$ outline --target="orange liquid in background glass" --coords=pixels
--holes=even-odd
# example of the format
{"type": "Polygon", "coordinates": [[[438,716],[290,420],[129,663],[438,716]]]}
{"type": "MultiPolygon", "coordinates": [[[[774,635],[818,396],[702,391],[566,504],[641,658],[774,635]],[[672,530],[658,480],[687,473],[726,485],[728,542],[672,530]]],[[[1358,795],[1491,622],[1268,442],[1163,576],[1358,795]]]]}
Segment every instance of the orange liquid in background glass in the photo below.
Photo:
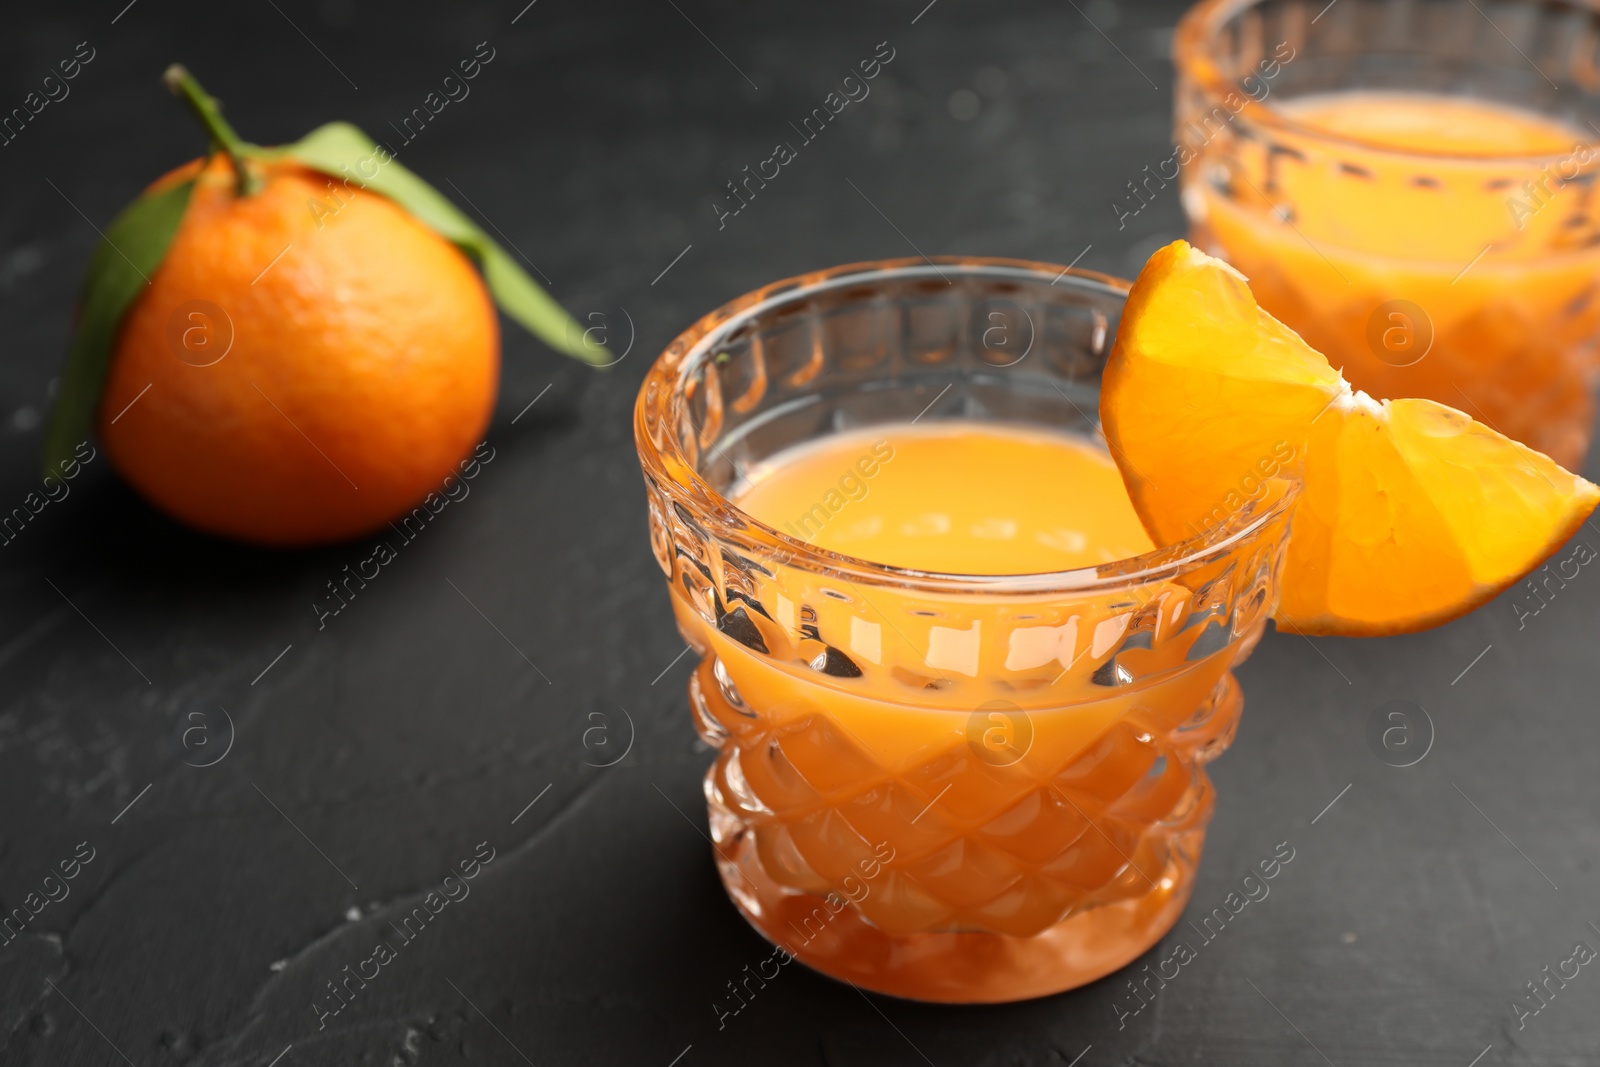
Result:
{"type": "Polygon", "coordinates": [[[1583,462],[1593,410],[1596,338],[1600,333],[1600,256],[1590,182],[1565,184],[1559,179],[1596,173],[1583,149],[1594,137],[1544,116],[1469,98],[1398,92],[1349,91],[1271,102],[1279,111],[1313,130],[1365,142],[1337,147],[1293,133],[1234,143],[1226,166],[1186,177],[1185,200],[1197,244],[1228,259],[1247,276],[1261,305],[1326,354],[1354,385],[1378,397],[1426,397],[1460,409],[1576,470],[1583,462]],[[1554,166],[1526,166],[1494,161],[1508,156],[1548,156],[1554,166]]]}
{"type": "MultiPolygon", "coordinates": [[[[833,583],[870,601],[884,625],[862,621],[862,608],[807,595],[803,615],[782,595],[762,595],[779,626],[850,635],[844,653],[868,668],[845,689],[820,685],[814,670],[755,653],[700,619],[674,588],[678,620],[712,650],[690,687],[699,714],[727,735],[706,785],[724,881],[753,924],[806,963],[874,990],[926,1000],[1001,1001],[1037,996],[1091,981],[1133,960],[1178,919],[1213,802],[1200,764],[1230,738],[1241,701],[1229,671],[1240,645],[1176,663],[1155,683],[1118,688],[1093,685],[1088,676],[1128,625],[1129,590],[1085,595],[1069,608],[982,601],[972,625],[942,630],[906,611],[894,590],[833,583]],[[852,904],[835,915],[819,906],[832,893],[852,904]],[[998,678],[1001,663],[1015,680],[1032,669],[1031,689],[998,678]]],[[[780,453],[754,469],[730,495],[741,509],[779,530],[799,531],[819,547],[889,565],[954,573],[1019,574],[1092,567],[1152,549],[1104,447],[1077,436],[987,423],[947,422],[844,433],[780,453]]],[[[1189,620],[1189,590],[1157,585],[1164,618],[1189,620]]]]}

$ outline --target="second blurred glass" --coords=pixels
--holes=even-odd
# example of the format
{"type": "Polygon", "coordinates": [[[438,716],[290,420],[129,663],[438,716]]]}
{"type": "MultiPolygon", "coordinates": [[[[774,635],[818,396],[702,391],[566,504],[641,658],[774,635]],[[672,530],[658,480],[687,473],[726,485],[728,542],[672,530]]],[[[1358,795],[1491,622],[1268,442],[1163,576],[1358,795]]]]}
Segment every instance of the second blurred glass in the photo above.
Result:
{"type": "Polygon", "coordinates": [[[1580,3],[1377,0],[1207,0],[1191,10],[1177,30],[1177,153],[1158,181],[1181,169],[1182,198],[1196,244],[1240,268],[1265,309],[1298,331],[1357,386],[1379,397],[1422,396],[1456,407],[1572,468],[1581,466],[1589,443],[1600,319],[1600,226],[1591,210],[1600,151],[1590,144],[1600,110],[1600,13],[1580,3]]]}

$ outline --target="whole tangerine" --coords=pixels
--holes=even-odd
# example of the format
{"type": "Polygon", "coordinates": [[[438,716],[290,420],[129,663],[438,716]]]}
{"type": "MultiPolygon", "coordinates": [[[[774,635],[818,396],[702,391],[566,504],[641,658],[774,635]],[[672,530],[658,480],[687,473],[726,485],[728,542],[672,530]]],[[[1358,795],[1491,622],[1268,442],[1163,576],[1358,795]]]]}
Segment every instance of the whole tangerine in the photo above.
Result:
{"type": "Polygon", "coordinates": [[[345,185],[331,201],[328,176],[287,160],[259,160],[254,191],[244,192],[234,166],[221,153],[174,170],[151,188],[195,178],[191,199],[165,258],[124,317],[113,348],[98,412],[98,430],[114,466],[142,494],[173,517],[212,533],[266,545],[289,546],[337,542],[380,528],[440,486],[483,435],[495,403],[499,370],[498,322],[485,285],[464,253],[386,198],[345,185]]]}

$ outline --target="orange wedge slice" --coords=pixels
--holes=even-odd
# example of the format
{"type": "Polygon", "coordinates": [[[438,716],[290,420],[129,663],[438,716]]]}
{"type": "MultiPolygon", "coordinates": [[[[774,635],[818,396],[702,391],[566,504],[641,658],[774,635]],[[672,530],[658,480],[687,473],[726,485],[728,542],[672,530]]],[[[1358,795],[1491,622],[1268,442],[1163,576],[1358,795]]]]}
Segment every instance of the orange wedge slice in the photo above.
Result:
{"type": "Polygon", "coordinates": [[[1245,278],[1234,269],[1178,240],[1152,256],[1132,288],[1102,385],[1101,417],[1106,437],[1145,529],[1162,545],[1183,540],[1250,506],[1266,480],[1282,475],[1303,477],[1281,580],[1277,621],[1300,633],[1369,636],[1420,630],[1466,613],[1529,573],[1571,537],[1600,500],[1600,489],[1542,455],[1441,404],[1419,399],[1377,401],[1353,389],[1300,337],[1258,307],[1245,278]]]}

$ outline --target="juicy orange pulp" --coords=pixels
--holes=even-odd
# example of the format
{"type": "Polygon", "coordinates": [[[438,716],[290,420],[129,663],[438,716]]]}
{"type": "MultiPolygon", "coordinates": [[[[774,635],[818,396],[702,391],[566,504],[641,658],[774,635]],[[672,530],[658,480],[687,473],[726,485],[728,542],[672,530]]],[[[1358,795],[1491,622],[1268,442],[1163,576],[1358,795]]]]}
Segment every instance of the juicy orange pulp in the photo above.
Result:
{"type": "Polygon", "coordinates": [[[1242,506],[1265,460],[1290,456],[1305,480],[1284,565],[1277,618],[1302,633],[1369,635],[1418,630],[1466,613],[1532,569],[1570,537],[1600,499],[1600,490],[1541,455],[1438,403],[1417,399],[1378,402],[1352,389],[1321,355],[1258,306],[1243,274],[1179,241],[1153,255],[1132,290],[1102,387],[1101,418],[1137,510],[1155,540],[1170,543],[1242,506]]]}

